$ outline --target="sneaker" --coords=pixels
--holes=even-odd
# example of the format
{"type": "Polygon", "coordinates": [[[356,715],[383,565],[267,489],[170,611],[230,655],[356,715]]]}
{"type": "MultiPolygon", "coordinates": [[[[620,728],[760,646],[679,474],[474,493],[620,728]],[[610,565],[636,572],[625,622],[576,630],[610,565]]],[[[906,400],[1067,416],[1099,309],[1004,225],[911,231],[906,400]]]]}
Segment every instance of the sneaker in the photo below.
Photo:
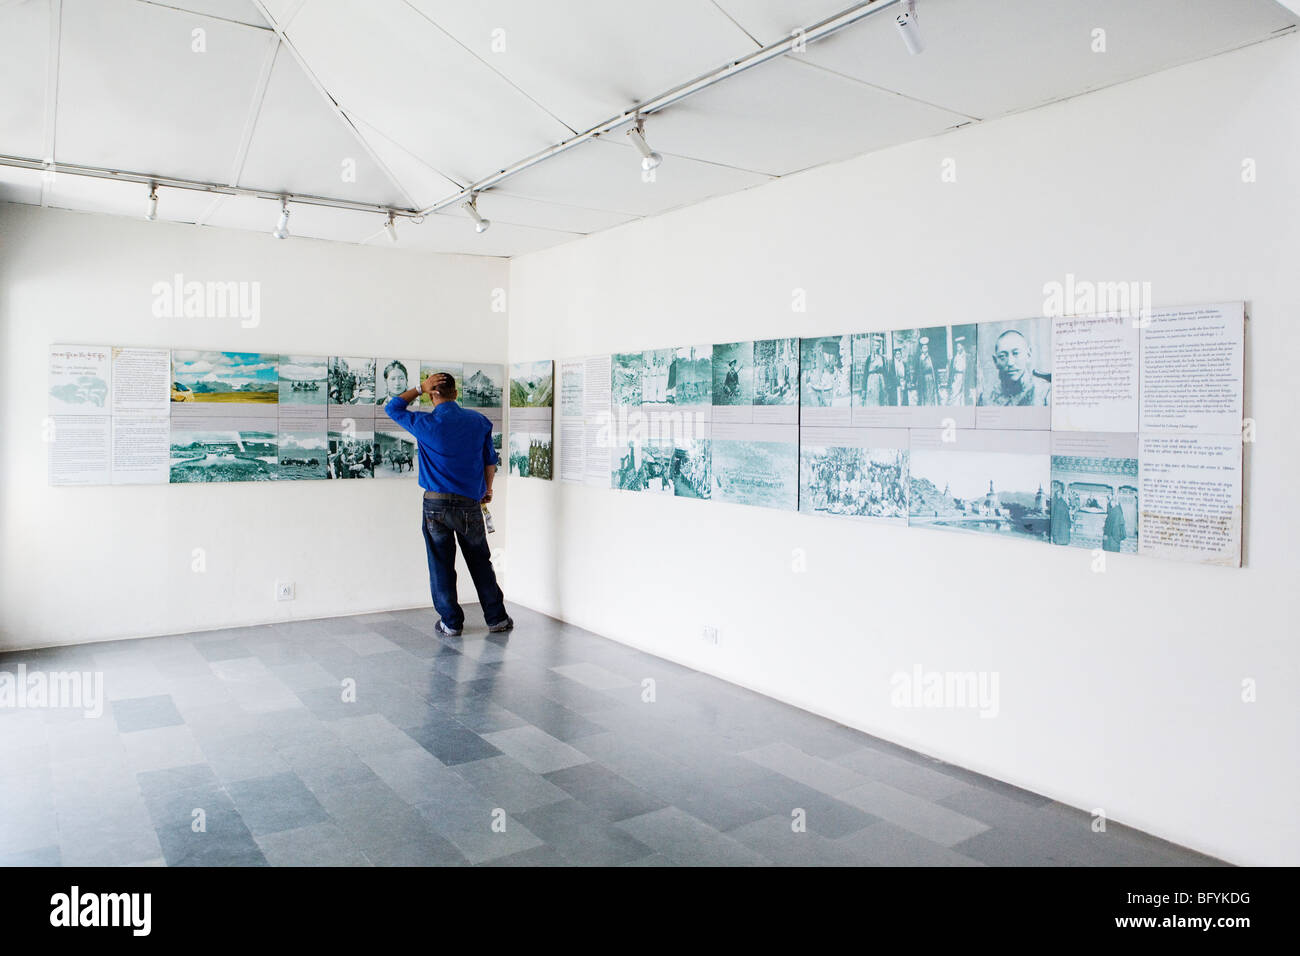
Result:
{"type": "Polygon", "coordinates": [[[488,629],[490,633],[500,633],[509,631],[513,629],[514,623],[512,619],[507,617],[504,621],[494,625],[490,625],[488,629]]]}
{"type": "Polygon", "coordinates": [[[453,629],[448,626],[441,620],[439,620],[436,625],[436,631],[441,634],[448,636],[459,636],[462,634],[462,630],[458,629],[453,629]]]}

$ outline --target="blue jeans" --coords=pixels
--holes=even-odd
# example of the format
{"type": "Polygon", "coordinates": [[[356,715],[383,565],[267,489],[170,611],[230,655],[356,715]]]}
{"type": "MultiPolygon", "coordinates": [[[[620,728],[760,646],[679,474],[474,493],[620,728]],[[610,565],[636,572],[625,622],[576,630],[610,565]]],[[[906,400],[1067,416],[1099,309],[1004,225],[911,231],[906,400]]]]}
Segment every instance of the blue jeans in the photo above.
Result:
{"type": "Polygon", "coordinates": [[[508,616],[504,604],[504,596],[496,580],[486,536],[486,530],[480,504],[469,499],[425,499],[423,500],[422,531],[426,545],[432,601],[444,624],[454,630],[462,630],[464,623],[464,612],[458,601],[455,563],[457,538],[474,583],[486,623],[491,626],[505,622],[508,616]]]}

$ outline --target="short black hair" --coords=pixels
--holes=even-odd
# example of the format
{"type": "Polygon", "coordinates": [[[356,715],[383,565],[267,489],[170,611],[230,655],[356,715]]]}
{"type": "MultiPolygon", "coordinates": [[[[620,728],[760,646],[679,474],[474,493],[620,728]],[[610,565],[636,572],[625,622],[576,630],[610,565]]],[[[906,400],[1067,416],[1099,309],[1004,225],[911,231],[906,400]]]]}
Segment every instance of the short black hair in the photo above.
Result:
{"type": "Polygon", "coordinates": [[[457,392],[457,387],[455,378],[449,373],[443,372],[445,379],[440,386],[436,387],[435,390],[440,397],[447,397],[454,398],[457,392]]]}

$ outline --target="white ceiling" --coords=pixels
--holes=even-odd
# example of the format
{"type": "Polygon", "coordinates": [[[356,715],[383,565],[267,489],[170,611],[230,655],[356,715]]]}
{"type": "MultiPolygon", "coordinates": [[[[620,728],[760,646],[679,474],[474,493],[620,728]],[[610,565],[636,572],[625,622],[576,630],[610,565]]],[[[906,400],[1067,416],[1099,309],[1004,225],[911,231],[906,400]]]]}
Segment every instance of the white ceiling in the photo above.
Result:
{"type": "MultiPolygon", "coordinates": [[[[420,209],[659,94],[839,12],[853,0],[656,0],[646,3],[569,0],[0,0],[0,154],[407,209],[420,209]]],[[[401,248],[504,256],[517,255],[826,163],[1020,111],[1269,38],[1296,27],[1297,14],[1273,0],[918,0],[924,54],[909,57],[887,11],[688,98],[647,119],[647,138],[666,159],[648,183],[622,129],[565,152],[482,193],[478,207],[494,226],[479,235],[461,208],[398,224],[401,248]],[[1106,53],[1092,52],[1093,30],[1106,30],[1106,53]]],[[[147,186],[0,167],[0,199],[139,217],[143,214],[147,186]]],[[[159,216],[174,221],[269,232],[279,211],[271,200],[161,188],[159,216]]],[[[293,204],[293,236],[387,245],[380,213],[293,204]]]]}

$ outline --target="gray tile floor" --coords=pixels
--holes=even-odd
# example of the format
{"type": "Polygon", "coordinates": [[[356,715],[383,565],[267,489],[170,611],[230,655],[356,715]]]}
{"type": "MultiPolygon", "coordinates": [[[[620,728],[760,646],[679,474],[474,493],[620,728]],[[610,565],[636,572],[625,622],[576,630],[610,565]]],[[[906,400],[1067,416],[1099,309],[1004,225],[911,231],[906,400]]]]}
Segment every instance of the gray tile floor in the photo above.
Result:
{"type": "Polygon", "coordinates": [[[0,708],[0,865],[1211,865],[1218,862],[1114,823],[1095,834],[1086,815],[1006,784],[933,760],[530,611],[514,606],[515,632],[489,636],[481,624],[455,639],[433,637],[434,612],[415,610],[0,655],[0,671],[102,671],[108,704],[98,720],[74,710],[0,708]],[[654,680],[655,702],[641,699],[646,678],[654,680]],[[795,810],[803,810],[806,830],[792,827],[795,810]]]}

